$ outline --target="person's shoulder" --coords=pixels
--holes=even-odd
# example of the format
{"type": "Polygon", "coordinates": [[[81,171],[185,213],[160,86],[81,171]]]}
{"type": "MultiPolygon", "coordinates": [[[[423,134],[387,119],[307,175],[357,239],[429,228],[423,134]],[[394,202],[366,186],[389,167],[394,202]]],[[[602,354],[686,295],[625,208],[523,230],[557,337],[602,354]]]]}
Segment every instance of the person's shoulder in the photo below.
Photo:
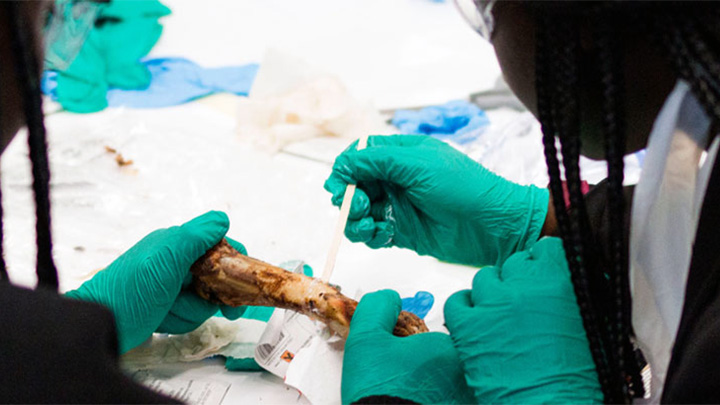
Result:
{"type": "Polygon", "coordinates": [[[99,305],[62,297],[54,292],[42,289],[32,290],[13,286],[6,282],[0,281],[0,367],[0,402],[18,403],[123,402],[156,403],[173,401],[134,383],[121,372],[118,363],[118,345],[114,319],[110,311],[99,305]]]}
{"type": "Polygon", "coordinates": [[[53,324],[57,323],[61,325],[78,322],[82,324],[92,323],[97,326],[99,321],[105,326],[114,328],[114,320],[111,312],[100,305],[66,298],[54,292],[41,288],[34,290],[15,286],[5,282],[0,282],[0,308],[4,308],[0,314],[0,318],[5,322],[11,321],[15,324],[36,323],[42,319],[53,324]]]}

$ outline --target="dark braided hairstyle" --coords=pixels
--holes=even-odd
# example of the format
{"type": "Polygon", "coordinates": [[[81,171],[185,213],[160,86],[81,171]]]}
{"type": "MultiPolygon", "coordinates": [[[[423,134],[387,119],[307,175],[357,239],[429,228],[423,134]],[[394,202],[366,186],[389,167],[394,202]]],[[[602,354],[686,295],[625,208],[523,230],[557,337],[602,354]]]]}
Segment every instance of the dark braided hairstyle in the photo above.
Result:
{"type": "MultiPolygon", "coordinates": [[[[38,279],[38,286],[55,290],[58,286],[58,277],[52,254],[49,187],[50,177],[39,79],[40,67],[33,45],[41,42],[34,37],[34,32],[29,21],[21,12],[21,2],[7,1],[2,3],[8,17],[12,51],[15,62],[15,73],[21,89],[23,109],[28,129],[29,154],[32,163],[33,185],[36,207],[36,230],[37,258],[36,271],[38,279]]],[[[2,277],[8,279],[4,260],[1,255],[2,251],[0,247],[0,269],[2,277]]],[[[0,221],[0,246],[2,245],[2,230],[0,221]]],[[[3,211],[0,206],[0,218],[3,211]]]]}
{"type": "Polygon", "coordinates": [[[539,20],[536,61],[538,113],[542,126],[548,172],[551,180],[550,184],[558,225],[562,235],[573,284],[590,347],[605,398],[611,402],[621,402],[622,397],[617,389],[618,385],[612,381],[616,374],[611,357],[614,352],[608,348],[609,331],[605,324],[606,308],[601,306],[601,298],[606,295],[602,288],[604,283],[598,281],[600,272],[592,268],[593,262],[586,259],[593,254],[589,234],[590,230],[581,190],[579,167],[579,153],[580,143],[577,135],[580,129],[578,95],[578,57],[579,37],[573,34],[577,29],[574,19],[565,18],[560,22],[554,21],[554,16],[548,15],[539,20]],[[572,208],[571,212],[566,211],[557,146],[558,140],[561,147],[562,158],[572,208]]]}
{"type": "Polygon", "coordinates": [[[627,135],[625,117],[623,67],[623,27],[635,26],[666,55],[677,76],[688,83],[713,123],[710,128],[718,129],[720,121],[720,48],[709,28],[720,20],[720,7],[690,2],[641,2],[604,1],[600,2],[538,2],[531,5],[538,21],[536,48],[536,80],[538,117],[541,122],[552,197],[559,229],[562,236],[576,296],[605,401],[612,403],[627,403],[644,393],[639,373],[638,354],[632,342],[627,246],[624,229],[625,207],[623,188],[623,160],[627,135]],[[608,199],[610,230],[610,240],[606,241],[610,256],[606,261],[593,239],[582,192],[579,166],[580,138],[580,118],[584,112],[578,88],[592,82],[599,84],[602,98],[602,123],[608,172],[608,199]],[[595,45],[592,69],[581,70],[580,24],[591,30],[595,45]],[[566,210],[557,145],[559,144],[571,206],[566,210]]]}

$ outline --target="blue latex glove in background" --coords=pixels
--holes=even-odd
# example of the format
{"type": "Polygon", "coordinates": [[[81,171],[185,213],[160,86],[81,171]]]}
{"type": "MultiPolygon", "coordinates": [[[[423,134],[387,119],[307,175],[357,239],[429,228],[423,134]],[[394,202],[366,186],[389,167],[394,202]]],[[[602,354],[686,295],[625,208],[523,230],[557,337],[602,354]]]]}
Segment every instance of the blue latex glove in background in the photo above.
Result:
{"type": "MultiPolygon", "coordinates": [[[[189,60],[182,58],[158,58],[141,61],[141,65],[146,68],[150,75],[149,85],[145,88],[129,89],[110,87],[106,94],[107,102],[109,107],[155,108],[172,106],[182,104],[210,94],[224,92],[245,96],[249,93],[259,67],[257,64],[212,68],[204,68],[189,60]]],[[[42,88],[44,93],[50,96],[53,100],[57,100],[57,72],[46,71],[42,79],[42,88]]]]}
{"type": "Polygon", "coordinates": [[[468,385],[474,390],[477,403],[601,403],[603,397],[573,288],[561,240],[557,238],[543,238],[527,251],[515,253],[500,266],[483,268],[474,277],[472,289],[461,291],[451,296],[446,302],[444,310],[446,324],[463,364],[468,385]]]}
{"type": "Polygon", "coordinates": [[[248,95],[256,74],[259,68],[258,64],[212,68],[204,68],[189,60],[182,58],[160,58],[147,60],[142,62],[151,74],[151,80],[149,86],[145,89],[128,90],[122,89],[109,89],[107,96],[109,106],[124,106],[136,108],[153,108],[177,105],[214,93],[225,92],[243,96],[248,95]]]}
{"type": "Polygon", "coordinates": [[[458,100],[449,102],[443,105],[427,107],[420,110],[397,110],[391,122],[404,134],[420,134],[429,135],[442,140],[449,140],[461,145],[474,141],[489,126],[490,122],[484,111],[477,106],[467,101],[458,100]]]}
{"type": "MultiPolygon", "coordinates": [[[[220,309],[227,319],[235,320],[243,314],[245,307],[220,306],[203,300],[190,287],[192,279],[189,271],[192,264],[224,237],[229,227],[229,220],[226,214],[216,211],[211,211],[180,226],[154,231],[77,289],[65,294],[69,297],[104,305],[114,314],[117,326],[120,352],[124,353],[142,343],[155,332],[177,334],[186,333],[195,329],[220,309]]],[[[246,250],[241,244],[227,239],[234,248],[245,254],[246,250]]]]}

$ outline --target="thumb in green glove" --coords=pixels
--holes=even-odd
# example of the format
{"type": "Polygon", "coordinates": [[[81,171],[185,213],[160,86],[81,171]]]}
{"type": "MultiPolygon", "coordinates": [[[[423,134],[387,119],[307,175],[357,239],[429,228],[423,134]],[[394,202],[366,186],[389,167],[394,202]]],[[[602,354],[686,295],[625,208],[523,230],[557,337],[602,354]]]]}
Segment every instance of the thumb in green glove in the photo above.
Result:
{"type": "Polygon", "coordinates": [[[409,400],[419,403],[472,403],[472,393],[466,385],[457,353],[449,336],[438,332],[429,332],[402,338],[391,335],[401,310],[401,299],[395,291],[384,290],[365,295],[358,305],[354,313],[345,347],[341,390],[343,403],[354,403],[364,398],[378,396],[387,396],[409,400]]]}
{"type": "MultiPolygon", "coordinates": [[[[244,307],[232,308],[211,303],[202,299],[189,289],[192,278],[189,270],[192,264],[224,237],[229,227],[229,221],[226,213],[211,211],[192,220],[181,226],[158,230],[151,233],[117,259],[112,264],[75,290],[67,292],[66,296],[103,305],[110,309],[115,317],[121,354],[143,342],[155,332],[180,334],[192,331],[220,309],[227,318],[235,320],[243,314],[244,307]]],[[[228,240],[240,252],[246,253],[242,244],[228,240]]]]}
{"type": "Polygon", "coordinates": [[[475,275],[472,290],[459,291],[447,300],[444,309],[446,323],[462,361],[468,384],[474,391],[478,403],[600,403],[603,398],[570,277],[561,240],[557,238],[542,238],[530,250],[513,254],[501,267],[485,267],[475,275]]]}

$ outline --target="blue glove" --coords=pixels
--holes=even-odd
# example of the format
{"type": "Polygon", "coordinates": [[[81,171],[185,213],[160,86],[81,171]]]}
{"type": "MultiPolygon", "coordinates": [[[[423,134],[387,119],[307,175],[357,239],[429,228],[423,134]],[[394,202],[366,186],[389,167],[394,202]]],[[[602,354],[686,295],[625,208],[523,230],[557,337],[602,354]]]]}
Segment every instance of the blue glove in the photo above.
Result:
{"type": "Polygon", "coordinates": [[[396,246],[411,249],[422,255],[429,255],[449,262],[480,266],[500,263],[516,251],[526,249],[537,241],[546,218],[549,199],[549,191],[531,186],[521,186],[500,177],[445,143],[426,136],[399,135],[369,137],[366,149],[357,152],[355,144],[337,157],[331,174],[325,183],[325,188],[333,194],[332,203],[339,206],[342,202],[347,184],[359,184],[353,199],[345,234],[352,242],[365,242],[371,248],[396,246]]]}
{"type": "Polygon", "coordinates": [[[352,319],[344,353],[341,394],[343,403],[353,403],[363,398],[374,396],[388,396],[406,399],[419,403],[472,403],[472,394],[464,379],[459,358],[450,338],[446,333],[430,332],[404,337],[395,337],[392,333],[401,309],[401,299],[395,291],[385,290],[365,295],[357,306],[352,319]]]}
{"type": "MultiPolygon", "coordinates": [[[[113,312],[117,324],[120,352],[123,353],[141,344],[155,332],[179,334],[192,331],[220,309],[227,319],[237,319],[243,314],[245,307],[230,307],[217,305],[204,300],[197,295],[190,288],[192,278],[189,270],[192,264],[224,237],[229,227],[229,220],[226,214],[216,211],[211,211],[192,220],[181,226],[158,230],[151,233],[90,280],[81,285],[77,290],[69,291],[65,296],[104,305],[113,312]]],[[[245,254],[246,250],[241,244],[227,239],[233,247],[245,254]]]]}
{"type": "Polygon", "coordinates": [[[561,240],[557,238],[543,238],[530,249],[513,255],[500,267],[486,267],[478,272],[473,281],[473,289],[461,291],[450,297],[445,304],[445,320],[455,346],[462,360],[468,385],[473,389],[477,403],[601,403],[603,397],[572,285],[561,240]]]}

